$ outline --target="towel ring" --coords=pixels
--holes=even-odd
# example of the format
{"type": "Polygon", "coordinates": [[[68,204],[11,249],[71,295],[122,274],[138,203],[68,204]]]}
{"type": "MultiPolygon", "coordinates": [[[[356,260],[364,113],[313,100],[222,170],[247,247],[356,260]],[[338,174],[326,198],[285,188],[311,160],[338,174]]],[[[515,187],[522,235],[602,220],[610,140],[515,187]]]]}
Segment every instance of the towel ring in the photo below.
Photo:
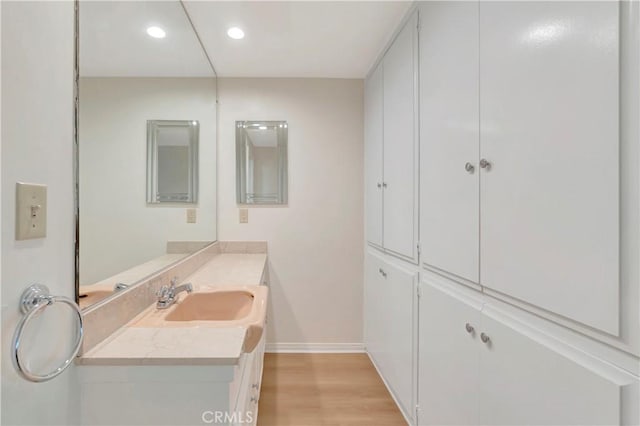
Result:
{"type": "Polygon", "coordinates": [[[52,296],[49,290],[46,286],[39,284],[33,284],[23,292],[20,306],[23,316],[16,329],[13,340],[12,351],[14,365],[21,376],[26,379],[33,382],[42,382],[50,380],[62,373],[71,364],[78,353],[81,347],[83,339],[83,317],[79,307],[74,301],[66,297],[60,296],[52,296]],[[42,312],[49,306],[59,302],[71,307],[76,315],[78,320],[77,339],[71,354],[60,366],[50,373],[42,375],[34,373],[28,370],[25,364],[20,360],[20,346],[23,332],[26,325],[38,312],[42,312]]]}

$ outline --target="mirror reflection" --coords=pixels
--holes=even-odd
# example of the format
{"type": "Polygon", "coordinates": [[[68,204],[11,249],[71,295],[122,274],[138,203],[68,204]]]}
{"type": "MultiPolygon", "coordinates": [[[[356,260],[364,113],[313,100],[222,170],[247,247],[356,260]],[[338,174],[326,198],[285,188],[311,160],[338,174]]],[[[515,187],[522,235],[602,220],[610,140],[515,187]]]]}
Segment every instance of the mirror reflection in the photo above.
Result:
{"type": "Polygon", "coordinates": [[[81,1],[79,8],[79,94],[78,161],[79,244],[77,279],[77,295],[80,306],[84,308],[129,288],[140,280],[216,240],[216,90],[215,73],[179,1],[81,1]]]}
{"type": "Polygon", "coordinates": [[[197,202],[198,178],[198,155],[199,123],[194,120],[148,120],[147,125],[147,203],[154,203],[180,202],[189,203],[197,202]]]}
{"type": "Polygon", "coordinates": [[[238,121],[236,124],[237,204],[287,204],[287,147],[288,125],[286,121],[238,121]]]}

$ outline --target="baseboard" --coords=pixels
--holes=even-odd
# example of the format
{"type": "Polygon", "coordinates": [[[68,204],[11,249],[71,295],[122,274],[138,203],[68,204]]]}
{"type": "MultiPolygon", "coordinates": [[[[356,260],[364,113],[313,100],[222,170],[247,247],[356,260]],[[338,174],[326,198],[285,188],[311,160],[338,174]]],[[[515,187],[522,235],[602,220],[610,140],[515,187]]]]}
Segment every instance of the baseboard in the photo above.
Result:
{"type": "Polygon", "coordinates": [[[265,351],[268,353],[364,353],[364,345],[361,343],[267,343],[265,351]]]}

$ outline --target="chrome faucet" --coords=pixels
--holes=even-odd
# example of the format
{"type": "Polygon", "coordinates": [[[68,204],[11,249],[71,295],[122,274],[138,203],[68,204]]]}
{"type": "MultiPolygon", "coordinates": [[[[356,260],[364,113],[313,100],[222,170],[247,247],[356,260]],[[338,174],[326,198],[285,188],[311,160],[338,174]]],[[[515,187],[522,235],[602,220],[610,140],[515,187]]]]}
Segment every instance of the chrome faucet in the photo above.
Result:
{"type": "Polygon", "coordinates": [[[165,309],[173,305],[177,301],[176,297],[180,292],[185,291],[190,294],[193,290],[193,287],[191,283],[183,284],[179,286],[176,286],[177,281],[177,277],[173,277],[169,286],[165,285],[161,287],[157,294],[158,299],[156,305],[157,309],[165,309]]]}

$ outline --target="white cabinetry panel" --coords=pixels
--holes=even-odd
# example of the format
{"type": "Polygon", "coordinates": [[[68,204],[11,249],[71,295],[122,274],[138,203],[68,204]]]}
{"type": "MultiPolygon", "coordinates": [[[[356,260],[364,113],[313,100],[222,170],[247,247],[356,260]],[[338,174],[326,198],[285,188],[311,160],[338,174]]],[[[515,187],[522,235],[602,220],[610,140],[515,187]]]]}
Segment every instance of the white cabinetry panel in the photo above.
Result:
{"type": "Polygon", "coordinates": [[[419,425],[476,425],[479,415],[478,406],[479,376],[480,372],[478,346],[481,323],[481,301],[471,297],[465,297],[454,291],[452,287],[439,286],[422,280],[421,287],[419,326],[419,384],[418,391],[419,399],[419,425]]]}
{"type": "Polygon", "coordinates": [[[365,142],[365,187],[366,209],[366,236],[368,241],[378,246],[382,246],[383,215],[383,195],[382,186],[383,178],[382,174],[383,168],[383,72],[381,63],[373,72],[365,82],[365,126],[364,130],[365,142]]]}
{"type": "Polygon", "coordinates": [[[615,335],[619,330],[619,21],[618,2],[480,2],[480,101],[481,157],[489,161],[492,168],[482,170],[480,175],[481,225],[481,285],[615,335]]]}
{"type": "Polygon", "coordinates": [[[615,370],[603,362],[575,350],[552,338],[537,333],[501,317],[485,306],[482,321],[482,330],[490,339],[487,344],[480,343],[480,424],[497,425],[621,425],[621,413],[632,407],[620,405],[624,394],[637,391],[637,382],[631,376],[615,370]]]}
{"type": "Polygon", "coordinates": [[[420,179],[422,262],[474,282],[479,280],[479,140],[479,117],[478,108],[479,86],[478,57],[478,2],[424,2],[420,7],[421,25],[420,34],[420,179]]]}
{"type": "Polygon", "coordinates": [[[417,260],[417,231],[418,193],[417,170],[418,164],[417,103],[417,14],[415,12],[396,38],[383,59],[384,127],[383,131],[384,137],[384,225],[383,236],[385,249],[413,260],[417,260]]]}
{"type": "Polygon", "coordinates": [[[405,414],[409,417],[413,417],[415,379],[414,368],[414,333],[417,317],[414,307],[417,291],[417,272],[408,270],[396,265],[396,260],[388,262],[379,256],[368,253],[366,257],[365,298],[365,343],[367,351],[375,362],[405,414]]]}

